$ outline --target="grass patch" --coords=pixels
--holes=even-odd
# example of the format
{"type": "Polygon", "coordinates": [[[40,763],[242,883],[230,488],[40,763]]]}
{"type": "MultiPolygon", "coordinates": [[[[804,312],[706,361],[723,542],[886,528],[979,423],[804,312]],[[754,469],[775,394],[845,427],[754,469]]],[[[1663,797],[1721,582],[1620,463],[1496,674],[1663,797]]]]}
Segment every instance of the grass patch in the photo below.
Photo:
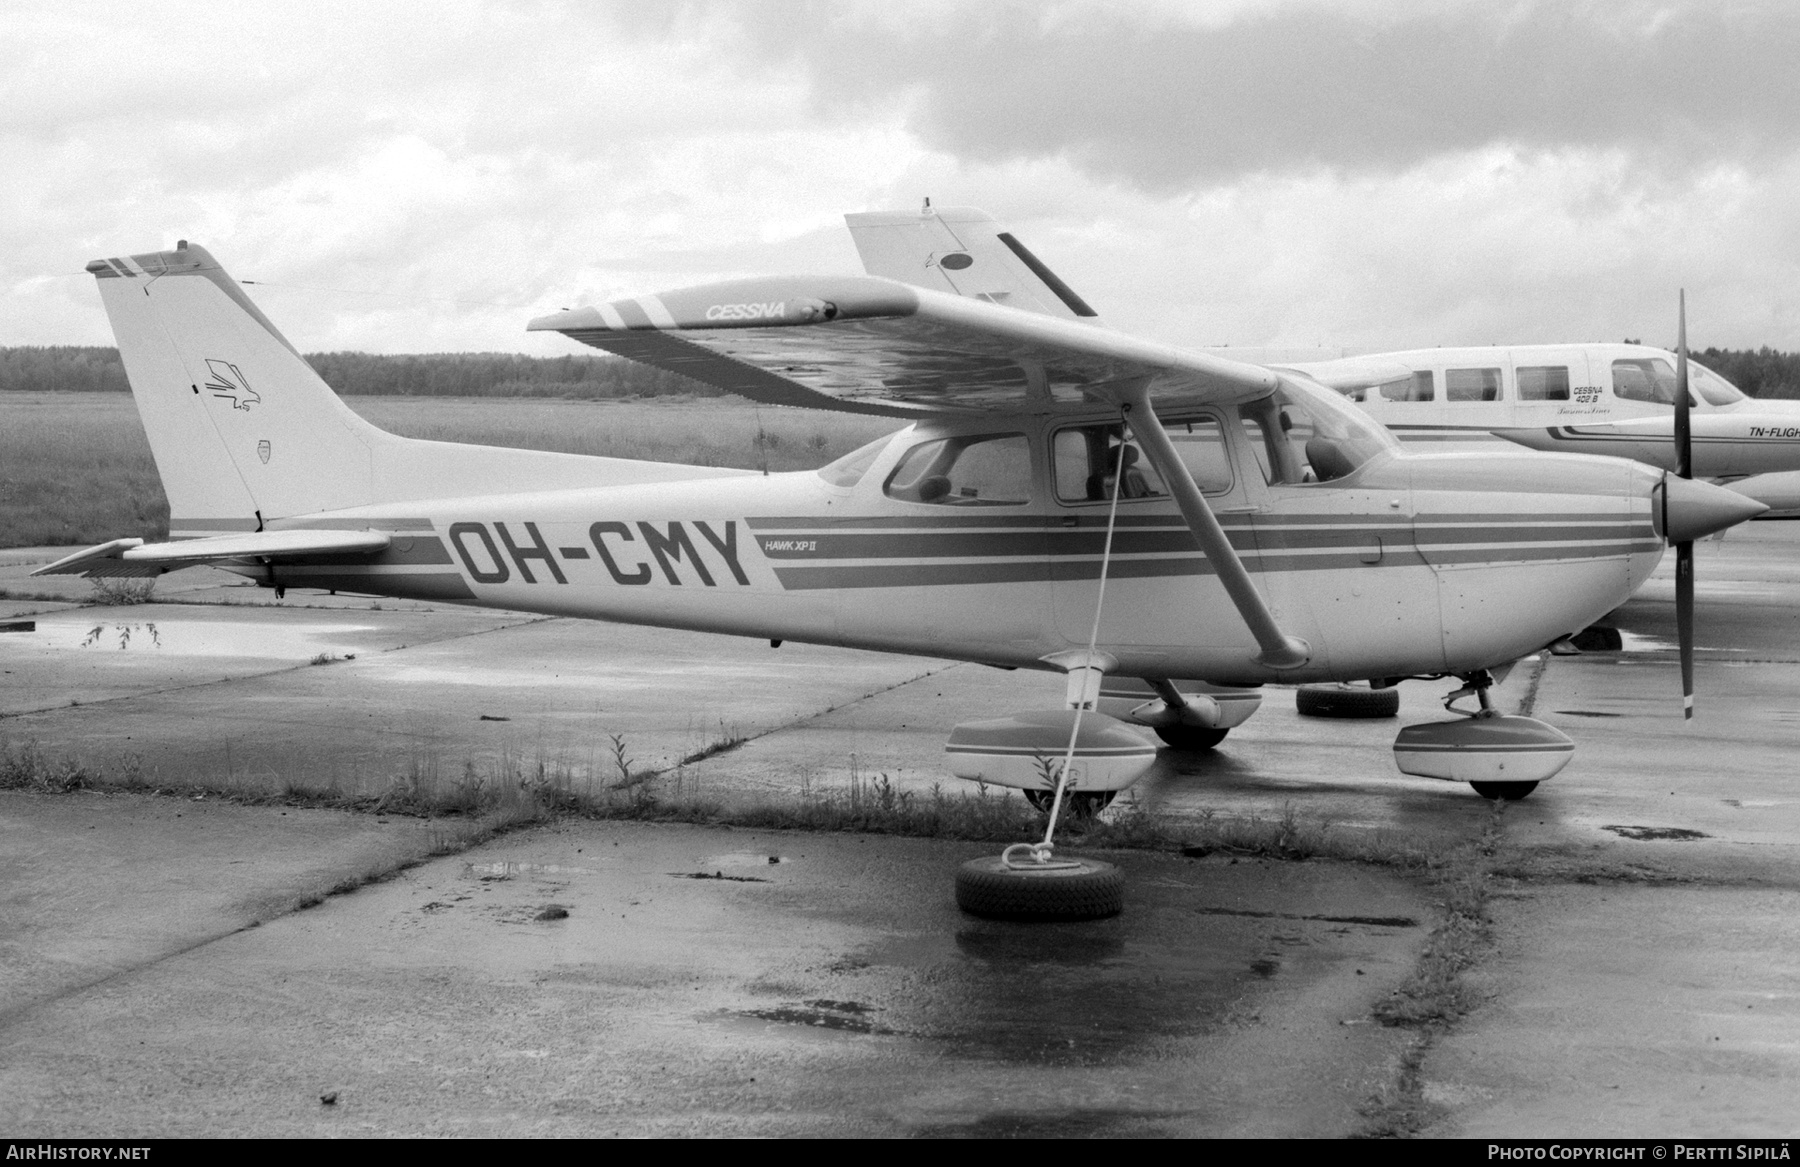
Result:
{"type": "Polygon", "coordinates": [[[1463,977],[1491,947],[1490,890],[1503,840],[1505,802],[1496,801],[1477,838],[1435,857],[1426,867],[1439,894],[1440,918],[1409,978],[1373,1011],[1380,1024],[1415,1031],[1401,1058],[1398,1077],[1385,1093],[1364,1107],[1365,1137],[1401,1137],[1415,1133],[1437,1116],[1437,1109],[1423,1098],[1422,1063],[1438,1036],[1480,1002],[1463,977]]]}
{"type": "Polygon", "coordinates": [[[151,602],[158,577],[111,577],[102,576],[89,578],[92,591],[91,603],[106,606],[132,606],[151,602]]]}
{"type": "Polygon", "coordinates": [[[123,394],[14,392],[6,396],[7,423],[0,427],[0,547],[87,544],[123,537],[162,538],[167,534],[168,508],[132,398],[123,394]]]}
{"type": "MultiPolygon", "coordinates": [[[[1003,844],[1041,839],[1045,817],[1014,791],[960,783],[918,791],[901,789],[887,774],[861,775],[853,767],[845,783],[819,784],[803,773],[794,791],[768,795],[704,792],[680,766],[661,772],[636,770],[624,737],[614,735],[606,750],[613,776],[589,775],[551,759],[502,756],[489,764],[447,765],[428,751],[411,756],[392,775],[333,775],[310,781],[230,775],[225,781],[165,783],[148,781],[136,756],[103,770],[74,759],[47,756],[35,743],[13,744],[0,737],[0,788],[53,792],[104,788],[217,796],[244,804],[313,807],[485,824],[485,832],[561,817],[802,831],[854,832],[1003,844]]],[[[1429,870],[1439,859],[1430,846],[1377,833],[1341,831],[1328,822],[1302,820],[1290,804],[1277,815],[1230,816],[1207,813],[1193,819],[1168,819],[1131,800],[1100,817],[1067,816],[1059,820],[1057,845],[1073,849],[1176,851],[1197,858],[1217,853],[1292,861],[1325,858],[1414,870],[1429,870]]],[[[448,832],[443,846],[451,851],[471,844],[466,824],[448,832]]]]}

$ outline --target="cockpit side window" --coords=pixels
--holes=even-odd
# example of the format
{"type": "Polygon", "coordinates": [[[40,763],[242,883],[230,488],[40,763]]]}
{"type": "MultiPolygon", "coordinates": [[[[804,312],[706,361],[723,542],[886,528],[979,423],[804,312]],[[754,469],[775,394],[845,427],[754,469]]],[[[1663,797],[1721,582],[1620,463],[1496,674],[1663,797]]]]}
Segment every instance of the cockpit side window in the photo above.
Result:
{"type": "Polygon", "coordinates": [[[1667,362],[1659,358],[1632,358],[1612,361],[1613,392],[1618,398],[1659,404],[1672,405],[1675,399],[1675,373],[1667,362]]]}
{"type": "MultiPolygon", "coordinates": [[[[1101,423],[1058,430],[1052,440],[1057,498],[1064,503],[1110,501],[1116,486],[1121,502],[1170,496],[1165,483],[1135,441],[1125,441],[1121,425],[1101,423]]],[[[1219,421],[1212,415],[1160,419],[1177,454],[1203,493],[1214,494],[1230,491],[1234,480],[1219,421]]]]}
{"type": "Polygon", "coordinates": [[[900,501],[961,507],[1020,505],[1031,501],[1031,466],[1029,441],[1023,433],[936,439],[913,446],[904,456],[885,484],[885,494],[900,501]]]}

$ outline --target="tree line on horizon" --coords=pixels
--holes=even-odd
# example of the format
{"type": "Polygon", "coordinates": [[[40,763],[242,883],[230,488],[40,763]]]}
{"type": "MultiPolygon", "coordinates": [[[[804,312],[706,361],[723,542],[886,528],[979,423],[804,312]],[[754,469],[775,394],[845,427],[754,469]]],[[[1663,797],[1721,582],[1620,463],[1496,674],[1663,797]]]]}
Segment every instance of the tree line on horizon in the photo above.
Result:
{"type": "MultiPolygon", "coordinates": [[[[466,353],[389,355],[349,352],[305,354],[304,358],[339,395],[462,397],[538,397],[598,399],[720,395],[723,391],[688,378],[614,356],[578,354],[547,358],[501,353],[466,353]]],[[[125,392],[129,386],[116,348],[96,346],[25,346],[0,348],[0,391],[125,392]]]]}
{"type": "MultiPolygon", "coordinates": [[[[669,396],[718,396],[722,391],[694,380],[616,357],[584,354],[545,358],[499,353],[466,353],[391,355],[338,352],[308,354],[305,358],[333,390],[343,395],[475,397],[549,397],[593,400],[669,396]]],[[[125,392],[129,387],[116,348],[96,346],[0,346],[0,391],[125,392]]],[[[1800,352],[1786,353],[1765,346],[1754,350],[1703,349],[1693,356],[1752,397],[1800,399],[1800,352]]]]}

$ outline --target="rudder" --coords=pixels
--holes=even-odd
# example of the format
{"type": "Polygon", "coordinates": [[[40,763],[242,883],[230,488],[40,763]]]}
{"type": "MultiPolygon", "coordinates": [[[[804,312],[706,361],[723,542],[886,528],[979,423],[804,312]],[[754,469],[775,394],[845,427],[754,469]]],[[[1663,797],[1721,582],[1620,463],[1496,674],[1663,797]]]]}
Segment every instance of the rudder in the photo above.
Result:
{"type": "Polygon", "coordinates": [[[873,212],[844,215],[867,274],[898,280],[919,287],[979,299],[1054,316],[1097,323],[1097,314],[1080,296],[985,211],[964,207],[932,208],[928,202],[920,212],[873,212]]]}

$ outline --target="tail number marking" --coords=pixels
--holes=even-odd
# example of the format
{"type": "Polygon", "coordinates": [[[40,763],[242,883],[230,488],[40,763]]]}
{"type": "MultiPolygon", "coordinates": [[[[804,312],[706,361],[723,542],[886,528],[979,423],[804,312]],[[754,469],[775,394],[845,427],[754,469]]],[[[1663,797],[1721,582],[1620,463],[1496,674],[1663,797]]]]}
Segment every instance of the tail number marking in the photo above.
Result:
{"type": "MultiPolygon", "coordinates": [[[[667,523],[602,521],[589,525],[589,538],[597,555],[614,582],[628,587],[652,584],[657,568],[670,586],[685,586],[684,574],[707,588],[719,583],[700,548],[705,544],[739,586],[751,583],[738,557],[738,535],[735,521],[725,521],[722,534],[706,521],[672,521],[667,523]]],[[[451,525],[448,536],[472,579],[483,584],[507,583],[515,567],[523,583],[539,583],[530,561],[537,560],[557,584],[569,583],[553,551],[535,523],[521,523],[526,538],[520,539],[501,521],[492,524],[498,543],[484,522],[460,522],[451,525]]],[[[564,559],[586,559],[585,548],[562,549],[564,559]]]]}

